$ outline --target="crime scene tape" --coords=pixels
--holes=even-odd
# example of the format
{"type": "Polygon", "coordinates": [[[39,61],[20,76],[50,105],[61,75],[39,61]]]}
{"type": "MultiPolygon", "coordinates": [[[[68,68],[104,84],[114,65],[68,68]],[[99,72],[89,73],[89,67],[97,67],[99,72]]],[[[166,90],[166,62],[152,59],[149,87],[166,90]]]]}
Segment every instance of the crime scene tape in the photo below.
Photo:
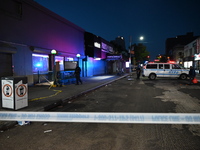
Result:
{"type": "Polygon", "coordinates": [[[22,121],[43,122],[69,122],[90,123],[131,123],[150,124],[200,124],[200,114],[196,113],[143,113],[108,113],[86,112],[17,112],[4,111],[0,112],[0,120],[5,121],[22,121]]]}

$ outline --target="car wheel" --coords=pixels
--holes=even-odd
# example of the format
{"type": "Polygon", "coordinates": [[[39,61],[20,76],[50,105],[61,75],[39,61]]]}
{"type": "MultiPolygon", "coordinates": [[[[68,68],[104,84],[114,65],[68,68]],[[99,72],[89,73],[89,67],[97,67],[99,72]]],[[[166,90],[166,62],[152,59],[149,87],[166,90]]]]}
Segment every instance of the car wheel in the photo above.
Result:
{"type": "Polygon", "coordinates": [[[185,74],[181,74],[180,79],[185,80],[187,79],[187,75],[185,74]]]}
{"type": "Polygon", "coordinates": [[[156,78],[156,74],[153,73],[149,75],[149,79],[151,80],[155,80],[156,78]]]}

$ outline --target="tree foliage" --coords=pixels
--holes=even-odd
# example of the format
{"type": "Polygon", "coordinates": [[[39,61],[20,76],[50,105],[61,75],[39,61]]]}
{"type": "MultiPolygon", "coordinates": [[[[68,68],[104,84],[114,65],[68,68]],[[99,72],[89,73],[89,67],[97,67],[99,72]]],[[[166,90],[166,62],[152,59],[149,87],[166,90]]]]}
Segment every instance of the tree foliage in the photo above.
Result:
{"type": "Polygon", "coordinates": [[[149,53],[146,49],[146,46],[141,43],[138,44],[135,44],[131,45],[131,50],[134,50],[134,56],[136,63],[138,62],[142,62],[148,60],[149,58],[148,59],[149,53]]]}

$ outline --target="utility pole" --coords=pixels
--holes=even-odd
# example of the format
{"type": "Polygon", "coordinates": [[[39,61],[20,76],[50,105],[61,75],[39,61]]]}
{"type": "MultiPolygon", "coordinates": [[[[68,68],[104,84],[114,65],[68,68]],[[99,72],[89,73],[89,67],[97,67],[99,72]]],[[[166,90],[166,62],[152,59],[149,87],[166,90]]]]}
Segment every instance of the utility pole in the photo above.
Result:
{"type": "Polygon", "coordinates": [[[129,43],[130,42],[129,55],[129,73],[130,75],[132,71],[131,70],[131,50],[132,40],[132,36],[130,36],[129,41],[130,39],[129,43]]]}

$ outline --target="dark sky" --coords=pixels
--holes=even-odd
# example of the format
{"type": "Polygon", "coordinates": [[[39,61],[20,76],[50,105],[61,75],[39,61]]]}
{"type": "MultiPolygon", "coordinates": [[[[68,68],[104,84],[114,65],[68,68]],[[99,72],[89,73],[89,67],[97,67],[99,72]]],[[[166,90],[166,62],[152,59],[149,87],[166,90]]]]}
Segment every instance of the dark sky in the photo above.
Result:
{"type": "Polygon", "coordinates": [[[118,36],[123,36],[126,41],[127,50],[129,45],[129,37],[132,36],[132,43],[139,43],[139,37],[144,35],[144,39],[143,43],[147,46],[147,49],[150,53],[153,60],[157,54],[165,54],[165,40],[168,38],[175,37],[178,35],[184,35],[188,32],[194,32],[195,37],[200,35],[200,0],[33,0],[35,1],[59,15],[65,18],[75,24],[81,27],[85,30],[94,34],[100,36],[108,41],[114,40],[118,36]]]}

